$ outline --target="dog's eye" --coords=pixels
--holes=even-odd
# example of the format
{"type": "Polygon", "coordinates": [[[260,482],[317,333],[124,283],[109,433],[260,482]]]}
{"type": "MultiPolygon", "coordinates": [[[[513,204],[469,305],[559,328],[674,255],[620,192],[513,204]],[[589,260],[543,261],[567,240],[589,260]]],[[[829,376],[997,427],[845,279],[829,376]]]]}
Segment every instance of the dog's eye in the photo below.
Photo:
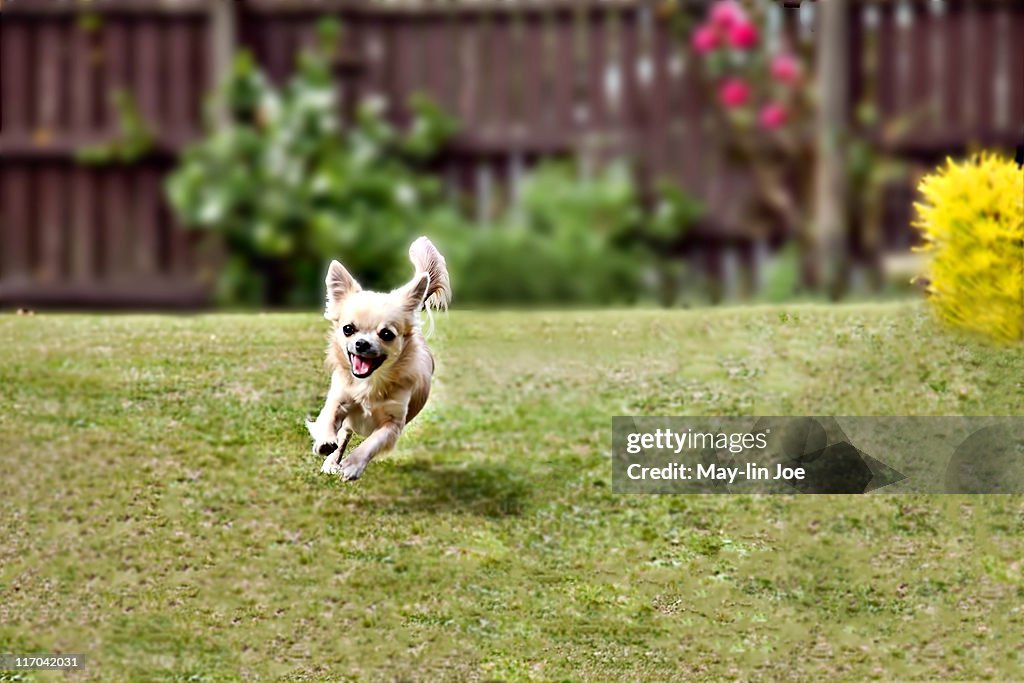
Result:
{"type": "Polygon", "coordinates": [[[379,331],[379,336],[383,341],[387,342],[392,341],[395,337],[395,333],[388,328],[384,328],[379,331]]]}
{"type": "Polygon", "coordinates": [[[351,324],[345,324],[342,329],[343,334],[347,337],[352,336],[356,332],[356,328],[351,324]]]}

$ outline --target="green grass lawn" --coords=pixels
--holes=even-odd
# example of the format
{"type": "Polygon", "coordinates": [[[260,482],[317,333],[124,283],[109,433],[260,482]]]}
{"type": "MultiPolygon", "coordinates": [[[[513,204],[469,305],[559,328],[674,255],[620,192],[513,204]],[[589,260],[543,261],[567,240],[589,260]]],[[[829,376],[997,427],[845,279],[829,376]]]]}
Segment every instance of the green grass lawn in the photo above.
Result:
{"type": "MultiPolygon", "coordinates": [[[[1024,354],[938,332],[919,304],[697,310],[518,313],[453,312],[436,320],[437,381],[431,401],[391,454],[371,464],[361,481],[347,485],[319,473],[302,420],[319,409],[328,379],[321,360],[326,324],[318,314],[162,316],[0,316],[0,533],[0,651],[85,653],[89,664],[72,677],[106,681],[339,680],[570,680],[1020,678],[1024,665],[1024,498],[1007,496],[624,496],[611,493],[610,417],[623,414],[824,415],[1023,414],[1024,354]]],[[[65,680],[61,673],[22,675],[21,680],[65,680]]]]}

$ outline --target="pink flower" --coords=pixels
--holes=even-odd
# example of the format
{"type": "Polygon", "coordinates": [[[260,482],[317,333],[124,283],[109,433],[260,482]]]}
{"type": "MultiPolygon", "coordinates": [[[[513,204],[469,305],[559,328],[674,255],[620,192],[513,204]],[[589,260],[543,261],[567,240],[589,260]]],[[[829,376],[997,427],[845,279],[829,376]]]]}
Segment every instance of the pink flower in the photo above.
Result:
{"type": "Polygon", "coordinates": [[[799,81],[802,74],[801,64],[797,58],[790,54],[778,54],[772,60],[770,66],[770,71],[772,78],[781,83],[792,85],[799,81]]]}
{"type": "Polygon", "coordinates": [[[761,126],[766,129],[771,130],[776,130],[785,125],[788,119],[788,112],[783,105],[776,103],[771,103],[763,107],[760,112],[758,119],[761,126]]]}
{"type": "Polygon", "coordinates": [[[748,101],[750,94],[750,89],[747,83],[739,77],[731,77],[722,83],[719,89],[718,93],[721,103],[728,108],[734,108],[742,106],[748,101]]]}
{"type": "Polygon", "coordinates": [[[746,21],[746,17],[741,7],[733,0],[721,0],[712,7],[710,14],[710,23],[717,28],[727,32],[735,25],[746,21]]]}
{"type": "Polygon", "coordinates": [[[718,47],[719,41],[719,37],[717,31],[711,25],[703,25],[694,32],[692,39],[692,46],[696,53],[703,55],[709,53],[718,47]]]}
{"type": "Polygon", "coordinates": [[[729,31],[728,36],[730,45],[735,48],[740,49],[748,49],[754,47],[757,43],[759,36],[757,28],[754,24],[745,20],[742,20],[732,25],[729,31]]]}

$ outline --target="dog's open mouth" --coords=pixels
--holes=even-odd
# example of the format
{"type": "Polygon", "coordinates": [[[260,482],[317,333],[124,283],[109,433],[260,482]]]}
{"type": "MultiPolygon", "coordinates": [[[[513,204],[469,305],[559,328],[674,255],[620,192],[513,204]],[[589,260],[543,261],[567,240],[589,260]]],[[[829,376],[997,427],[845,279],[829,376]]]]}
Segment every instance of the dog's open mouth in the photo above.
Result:
{"type": "Polygon", "coordinates": [[[374,357],[366,357],[353,353],[349,353],[350,362],[352,374],[358,378],[365,378],[370,376],[386,359],[385,355],[374,357]]]}

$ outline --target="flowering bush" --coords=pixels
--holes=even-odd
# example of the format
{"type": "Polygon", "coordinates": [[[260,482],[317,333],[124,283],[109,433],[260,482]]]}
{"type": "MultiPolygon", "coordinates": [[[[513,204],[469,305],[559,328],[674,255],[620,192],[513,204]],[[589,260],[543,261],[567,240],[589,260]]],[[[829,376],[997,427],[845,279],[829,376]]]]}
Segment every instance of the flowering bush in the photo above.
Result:
{"type": "Polygon", "coordinates": [[[1011,160],[984,154],[978,159],[958,164],[950,160],[945,167],[924,178],[920,187],[925,201],[916,205],[918,216],[916,224],[925,239],[923,251],[930,256],[927,272],[931,306],[941,319],[953,325],[983,333],[1000,340],[1024,341],[1024,195],[1021,191],[1021,172],[1011,160]]]}
{"type": "Polygon", "coordinates": [[[744,8],[734,0],[719,0],[709,8],[705,21],[692,31],[691,45],[695,53],[701,57],[706,74],[710,81],[717,84],[718,100],[734,124],[744,127],[755,125],[767,131],[776,132],[795,121],[792,113],[799,105],[803,72],[800,60],[786,49],[769,55],[762,50],[761,32],[754,18],[749,16],[744,8]]]}
{"type": "Polygon", "coordinates": [[[735,0],[716,0],[699,23],[690,27],[689,42],[701,71],[708,101],[716,105],[715,112],[720,125],[719,140],[728,158],[751,176],[754,193],[746,209],[749,218],[745,222],[751,235],[764,234],[779,225],[795,230],[801,246],[800,283],[813,288],[821,284],[821,264],[814,251],[816,239],[810,214],[813,203],[810,196],[816,153],[812,129],[815,105],[801,58],[781,40],[777,49],[769,50],[761,27],[765,19],[758,3],[741,4],[735,0]]]}
{"type": "MultiPolygon", "coordinates": [[[[800,249],[800,286],[812,289],[823,285],[823,263],[826,257],[844,261],[845,253],[824,255],[820,250],[821,236],[817,234],[813,207],[822,205],[812,198],[815,173],[825,154],[839,154],[843,157],[847,197],[845,212],[848,242],[867,263],[873,286],[881,286],[881,241],[882,200],[886,185],[906,173],[885,151],[886,147],[905,135],[923,110],[882,122],[869,99],[857,104],[853,127],[835,131],[834,150],[820,150],[814,125],[819,105],[803,60],[782,35],[771,49],[763,37],[765,3],[753,1],[715,0],[699,23],[690,27],[689,43],[703,74],[707,100],[715,104],[721,142],[729,159],[751,176],[754,194],[747,210],[752,233],[765,226],[782,225],[795,231],[800,249]],[[862,135],[864,129],[877,135],[862,135]]],[[[829,284],[832,295],[841,295],[845,286],[842,269],[829,284]]],[[[862,91],[869,93],[874,85],[869,76],[862,91]]]]}

